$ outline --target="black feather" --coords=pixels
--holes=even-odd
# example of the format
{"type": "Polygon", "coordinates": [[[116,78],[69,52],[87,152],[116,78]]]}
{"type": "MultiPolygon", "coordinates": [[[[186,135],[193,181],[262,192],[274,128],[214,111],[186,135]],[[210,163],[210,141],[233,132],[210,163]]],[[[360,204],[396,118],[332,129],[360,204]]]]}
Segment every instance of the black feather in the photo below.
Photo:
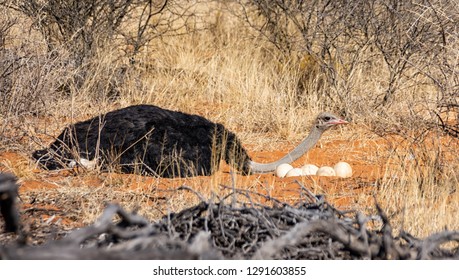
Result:
{"type": "Polygon", "coordinates": [[[34,152],[33,157],[48,169],[56,169],[64,167],[73,159],[84,158],[90,160],[97,158],[105,169],[119,167],[118,171],[126,173],[134,173],[138,172],[165,177],[185,177],[203,175],[210,175],[217,170],[221,159],[244,173],[248,173],[250,158],[235,134],[228,130],[221,124],[212,122],[200,116],[164,109],[151,105],[137,105],[113,111],[67,127],[47,149],[34,152]]]}

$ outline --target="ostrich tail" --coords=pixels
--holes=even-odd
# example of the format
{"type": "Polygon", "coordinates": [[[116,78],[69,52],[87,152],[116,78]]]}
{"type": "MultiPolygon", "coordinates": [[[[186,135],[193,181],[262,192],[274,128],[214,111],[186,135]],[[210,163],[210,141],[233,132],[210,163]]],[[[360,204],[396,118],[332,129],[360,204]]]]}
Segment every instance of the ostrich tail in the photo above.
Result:
{"type": "Polygon", "coordinates": [[[33,153],[32,156],[41,166],[49,170],[53,170],[62,168],[64,166],[52,156],[54,152],[49,150],[50,149],[41,149],[43,150],[38,150],[33,153]]]}

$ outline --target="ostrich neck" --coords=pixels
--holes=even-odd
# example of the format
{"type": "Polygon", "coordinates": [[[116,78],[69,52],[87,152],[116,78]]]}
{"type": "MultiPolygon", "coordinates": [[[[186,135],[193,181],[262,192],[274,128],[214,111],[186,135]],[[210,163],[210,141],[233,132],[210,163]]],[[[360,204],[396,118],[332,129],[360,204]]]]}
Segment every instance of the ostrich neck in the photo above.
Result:
{"type": "Polygon", "coordinates": [[[318,141],[322,135],[323,131],[319,129],[315,126],[313,126],[312,130],[306,138],[296,147],[290,152],[286,155],[280,159],[274,162],[268,163],[258,163],[250,160],[250,167],[252,173],[266,173],[275,171],[276,167],[281,164],[286,163],[290,163],[294,161],[303,155],[315,145],[318,141]]]}

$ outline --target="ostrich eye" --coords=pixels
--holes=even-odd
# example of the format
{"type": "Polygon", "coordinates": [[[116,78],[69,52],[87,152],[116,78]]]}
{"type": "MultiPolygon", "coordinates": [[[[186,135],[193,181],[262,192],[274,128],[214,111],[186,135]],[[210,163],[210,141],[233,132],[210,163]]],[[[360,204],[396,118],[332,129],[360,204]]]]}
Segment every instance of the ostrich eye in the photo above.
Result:
{"type": "Polygon", "coordinates": [[[326,117],[325,115],[324,120],[328,122],[329,121],[331,120],[331,117],[327,116],[326,117]]]}

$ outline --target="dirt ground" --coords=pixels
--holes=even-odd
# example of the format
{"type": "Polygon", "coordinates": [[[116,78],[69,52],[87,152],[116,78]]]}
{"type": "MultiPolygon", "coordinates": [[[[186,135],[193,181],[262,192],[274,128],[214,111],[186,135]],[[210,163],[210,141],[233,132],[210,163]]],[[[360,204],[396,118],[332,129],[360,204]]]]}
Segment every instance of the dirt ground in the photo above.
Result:
{"type": "MultiPolygon", "coordinates": [[[[324,137],[315,148],[293,163],[293,167],[299,167],[309,162],[318,166],[332,166],[340,161],[347,161],[353,168],[353,174],[351,178],[307,176],[300,177],[278,178],[273,174],[258,174],[249,176],[231,175],[229,167],[223,163],[218,173],[209,177],[198,177],[178,179],[167,179],[128,174],[105,173],[85,170],[71,170],[49,171],[41,169],[32,161],[28,154],[14,151],[0,151],[0,171],[13,173],[19,178],[22,216],[25,224],[32,228],[42,225],[52,226],[61,230],[69,230],[91,224],[100,214],[106,202],[116,202],[129,209],[135,209],[151,220],[155,220],[172,211],[178,211],[195,204],[198,200],[197,195],[190,191],[173,191],[182,186],[187,186],[207,199],[214,197],[220,198],[227,194],[232,186],[252,192],[262,194],[256,202],[269,203],[267,196],[294,205],[303,201],[308,197],[306,189],[316,195],[324,195],[327,202],[342,210],[356,210],[368,213],[374,206],[382,184],[390,176],[394,176],[390,169],[399,163],[393,162],[394,154],[406,155],[406,147],[402,148],[402,141],[396,137],[381,137],[374,135],[364,138],[358,138],[348,132],[335,130],[324,137]]],[[[298,143],[280,143],[274,150],[250,153],[253,159],[260,162],[267,162],[279,159],[298,143]]],[[[454,140],[447,145],[456,145],[458,141],[454,140]]],[[[245,145],[249,151],[254,147],[245,145]]]]}

